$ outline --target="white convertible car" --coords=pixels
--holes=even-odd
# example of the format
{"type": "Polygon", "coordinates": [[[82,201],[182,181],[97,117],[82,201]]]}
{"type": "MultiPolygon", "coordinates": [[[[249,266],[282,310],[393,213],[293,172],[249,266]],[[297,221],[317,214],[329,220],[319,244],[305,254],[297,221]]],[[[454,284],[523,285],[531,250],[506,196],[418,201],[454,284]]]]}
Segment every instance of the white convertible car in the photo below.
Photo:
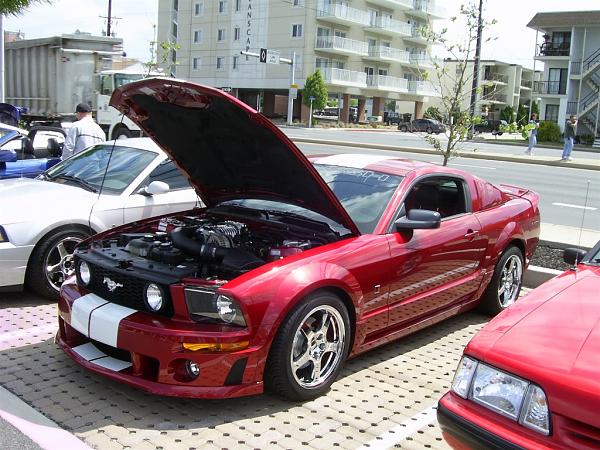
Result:
{"type": "Polygon", "coordinates": [[[92,234],[135,220],[191,209],[199,204],[198,197],[176,165],[148,138],[137,138],[103,143],[89,148],[60,163],[35,179],[22,178],[0,181],[0,291],[18,291],[25,285],[36,292],[50,298],[57,298],[62,281],[73,273],[72,252],[77,243],[92,234]]]}

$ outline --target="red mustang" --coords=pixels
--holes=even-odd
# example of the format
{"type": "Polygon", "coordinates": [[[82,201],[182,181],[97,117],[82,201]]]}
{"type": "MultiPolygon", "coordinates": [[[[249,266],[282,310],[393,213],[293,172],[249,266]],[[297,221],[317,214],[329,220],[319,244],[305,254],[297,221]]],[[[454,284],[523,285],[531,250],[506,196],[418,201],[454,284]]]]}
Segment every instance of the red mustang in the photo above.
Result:
{"type": "Polygon", "coordinates": [[[452,384],[452,390],[441,399],[438,406],[438,418],[446,439],[454,448],[549,449],[574,449],[587,450],[600,449],[600,241],[589,253],[570,249],[565,252],[565,261],[577,266],[533,291],[525,298],[487,324],[468,344],[452,384]]]}
{"type": "Polygon", "coordinates": [[[212,398],[258,394],[266,387],[290,399],[314,398],[328,389],[347,358],[440,321],[479,304],[491,314],[502,310],[517,299],[523,274],[538,242],[539,228],[538,194],[511,186],[498,187],[459,170],[375,155],[338,155],[313,158],[312,162],[269,120],[236,99],[216,89],[170,79],[148,79],[118,88],[110,102],[133,120],[172,157],[194,185],[207,208],[131,224],[97,235],[83,242],[74,257],[76,275],[65,283],[61,291],[59,345],[76,361],[90,370],[151,392],[166,395],[212,398]]]}

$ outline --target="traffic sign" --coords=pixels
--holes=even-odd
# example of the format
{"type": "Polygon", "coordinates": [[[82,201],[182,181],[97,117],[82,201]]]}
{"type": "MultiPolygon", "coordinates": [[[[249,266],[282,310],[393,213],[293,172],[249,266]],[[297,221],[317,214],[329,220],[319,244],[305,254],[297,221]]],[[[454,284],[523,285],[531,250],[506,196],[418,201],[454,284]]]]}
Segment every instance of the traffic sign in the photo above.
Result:
{"type": "Polygon", "coordinates": [[[267,61],[267,54],[268,50],[265,48],[261,48],[260,51],[259,57],[259,61],[262,63],[266,63],[267,61]]]}
{"type": "Polygon", "coordinates": [[[280,53],[279,51],[271,50],[267,50],[267,61],[265,61],[269,64],[279,64],[280,62],[280,53]]]}
{"type": "Polygon", "coordinates": [[[314,101],[316,98],[314,96],[310,96],[309,99],[310,101],[314,101]]]}
{"type": "Polygon", "coordinates": [[[289,91],[289,96],[293,99],[297,99],[298,90],[297,87],[291,87],[289,91]]]}

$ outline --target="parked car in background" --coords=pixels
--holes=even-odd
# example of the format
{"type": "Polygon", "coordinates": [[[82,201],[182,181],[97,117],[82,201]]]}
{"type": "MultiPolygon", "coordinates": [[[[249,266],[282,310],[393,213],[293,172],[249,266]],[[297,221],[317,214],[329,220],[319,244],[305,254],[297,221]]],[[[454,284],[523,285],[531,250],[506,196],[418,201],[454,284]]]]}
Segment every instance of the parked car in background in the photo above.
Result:
{"type": "Polygon", "coordinates": [[[0,179],[24,177],[34,177],[58,163],[60,159],[66,133],[63,129],[58,127],[40,126],[32,127],[29,131],[19,128],[4,124],[0,124],[0,179]]]}
{"type": "Polygon", "coordinates": [[[488,119],[478,124],[474,125],[474,131],[477,133],[491,133],[494,135],[502,135],[503,133],[501,127],[509,125],[505,120],[488,119]]]}
{"type": "Polygon", "coordinates": [[[168,215],[119,227],[85,240],[76,249],[73,262],[74,274],[61,287],[58,343],[69,356],[89,370],[156,394],[211,398],[260,394],[265,387],[287,398],[303,400],[319,396],[330,387],[348,358],[477,306],[493,315],[517,300],[524,272],[539,239],[538,194],[525,189],[492,184],[458,169],[380,155],[346,154],[308,158],[272,122],[239,100],[213,88],[173,79],[149,79],[118,88],[110,102],[153,138],[179,164],[205,204],[207,209],[168,215]]]}
{"type": "Polygon", "coordinates": [[[385,111],[384,114],[383,118],[383,122],[387,125],[399,124],[401,122],[402,118],[400,114],[396,112],[392,111],[385,111]]]}
{"type": "Polygon", "coordinates": [[[398,124],[398,130],[405,132],[409,131],[412,132],[425,132],[428,134],[436,133],[435,134],[445,133],[446,129],[444,125],[440,122],[436,120],[432,119],[415,119],[410,122],[403,122],[398,124]]]}
{"type": "Polygon", "coordinates": [[[600,242],[588,252],[572,249],[565,250],[565,261],[574,267],[539,287],[490,322],[476,334],[467,346],[454,378],[451,390],[438,403],[438,418],[447,441],[455,448],[600,449],[600,323],[600,242]]]}
{"type": "Polygon", "coordinates": [[[125,140],[103,143],[89,148],[56,165],[35,179],[14,179],[0,181],[0,290],[20,290],[25,284],[34,291],[49,298],[57,298],[62,281],[73,273],[72,251],[79,242],[92,234],[128,222],[158,215],[193,208],[198,198],[187,180],[159,148],[148,137],[125,140]]]}

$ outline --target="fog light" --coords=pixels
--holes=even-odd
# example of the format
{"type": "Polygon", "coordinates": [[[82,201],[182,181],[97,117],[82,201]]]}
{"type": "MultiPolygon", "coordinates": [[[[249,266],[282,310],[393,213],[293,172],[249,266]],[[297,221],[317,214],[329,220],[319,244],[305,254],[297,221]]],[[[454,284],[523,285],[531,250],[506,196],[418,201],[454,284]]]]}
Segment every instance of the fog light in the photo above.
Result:
{"type": "Polygon", "coordinates": [[[185,365],[187,373],[190,378],[197,378],[200,372],[200,368],[199,368],[198,364],[191,360],[187,360],[187,361],[185,365]]]}

